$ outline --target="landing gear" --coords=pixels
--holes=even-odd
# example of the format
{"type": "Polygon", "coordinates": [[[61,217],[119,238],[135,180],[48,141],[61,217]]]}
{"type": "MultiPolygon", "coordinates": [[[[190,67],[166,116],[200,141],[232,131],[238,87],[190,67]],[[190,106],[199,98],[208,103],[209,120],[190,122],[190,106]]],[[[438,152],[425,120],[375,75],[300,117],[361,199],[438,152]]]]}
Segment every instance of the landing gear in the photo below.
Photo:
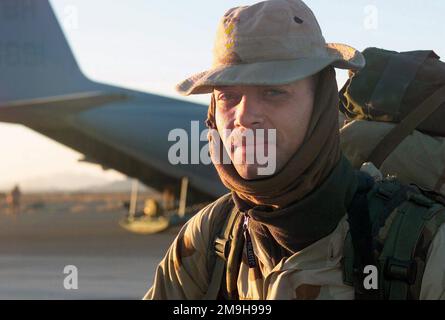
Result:
{"type": "Polygon", "coordinates": [[[164,231],[170,227],[183,224],[208,203],[204,203],[192,206],[187,206],[187,202],[189,186],[189,178],[184,176],[181,180],[181,186],[180,190],[179,203],[176,202],[172,188],[167,187],[162,194],[162,206],[155,198],[150,198],[145,201],[144,209],[140,215],[137,214],[138,181],[133,182],[128,216],[120,221],[120,225],[127,230],[134,233],[143,234],[151,234],[164,231]]]}

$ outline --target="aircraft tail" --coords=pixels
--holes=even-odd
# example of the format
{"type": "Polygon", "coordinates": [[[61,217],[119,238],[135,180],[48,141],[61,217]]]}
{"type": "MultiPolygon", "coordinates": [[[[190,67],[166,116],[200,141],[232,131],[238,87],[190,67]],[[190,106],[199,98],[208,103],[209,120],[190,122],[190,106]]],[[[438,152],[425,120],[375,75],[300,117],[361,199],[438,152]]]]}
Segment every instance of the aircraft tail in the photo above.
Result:
{"type": "Polygon", "coordinates": [[[100,90],[100,85],[89,80],[83,75],[77,63],[48,0],[0,0],[0,104],[3,105],[13,101],[65,95],[100,90]]]}

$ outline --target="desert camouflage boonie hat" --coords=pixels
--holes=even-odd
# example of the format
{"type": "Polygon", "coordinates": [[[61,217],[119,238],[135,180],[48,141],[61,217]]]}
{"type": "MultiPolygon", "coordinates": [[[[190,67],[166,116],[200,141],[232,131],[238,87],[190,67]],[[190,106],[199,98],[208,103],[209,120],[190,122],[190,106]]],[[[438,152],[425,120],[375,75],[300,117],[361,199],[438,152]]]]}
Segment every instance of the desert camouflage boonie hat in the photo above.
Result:
{"type": "Polygon", "coordinates": [[[356,70],[365,66],[365,59],[361,53],[348,45],[336,43],[326,43],[317,20],[311,10],[301,0],[269,0],[252,5],[233,8],[227,11],[220,22],[218,29],[213,53],[214,57],[212,68],[206,71],[194,75],[179,83],[176,88],[178,92],[184,95],[210,93],[215,86],[236,85],[272,85],[287,84],[310,76],[330,65],[338,68],[356,70]]]}

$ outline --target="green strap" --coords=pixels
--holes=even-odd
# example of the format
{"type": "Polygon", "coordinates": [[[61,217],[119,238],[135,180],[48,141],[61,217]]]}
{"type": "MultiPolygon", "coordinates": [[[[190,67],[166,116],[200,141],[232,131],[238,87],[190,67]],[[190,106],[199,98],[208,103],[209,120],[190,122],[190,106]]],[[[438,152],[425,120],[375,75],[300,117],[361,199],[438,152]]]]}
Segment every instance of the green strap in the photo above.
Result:
{"type": "Polygon", "coordinates": [[[409,288],[408,297],[410,299],[419,299],[420,297],[422,281],[423,276],[426,265],[426,260],[430,246],[438,230],[445,222],[445,209],[442,205],[436,204],[427,214],[424,218],[426,220],[421,234],[418,238],[419,239],[413,251],[413,260],[415,260],[417,264],[417,274],[416,283],[409,288]]]}
{"type": "Polygon", "coordinates": [[[423,214],[427,212],[428,208],[418,206],[409,201],[402,206],[396,223],[394,225],[397,229],[390,233],[390,238],[385,241],[385,245],[381,257],[384,285],[385,298],[392,300],[403,300],[407,298],[410,285],[414,284],[416,273],[414,262],[412,259],[413,250],[424,225],[423,214]]]}
{"type": "Polygon", "coordinates": [[[244,238],[242,232],[242,215],[238,214],[233,226],[232,231],[232,239],[226,265],[226,284],[227,298],[230,300],[239,300],[238,292],[237,283],[239,271],[241,264],[244,241],[244,238]]]}
{"type": "Polygon", "coordinates": [[[222,279],[224,271],[225,265],[225,261],[218,257],[217,256],[213,270],[211,281],[209,284],[207,293],[206,294],[203,298],[203,300],[216,300],[218,296],[222,279]]]}
{"type": "Polygon", "coordinates": [[[354,253],[350,231],[348,231],[345,239],[343,253],[343,282],[348,285],[350,286],[354,286],[354,270],[353,266],[354,262],[354,253]]]}
{"type": "Polygon", "coordinates": [[[428,248],[434,235],[441,224],[445,221],[445,217],[442,206],[418,193],[412,193],[407,201],[398,209],[399,213],[395,221],[392,223],[388,237],[385,241],[385,245],[379,258],[380,282],[384,290],[384,299],[394,300],[419,299],[421,284],[425,263],[422,259],[416,259],[415,254],[419,246],[425,246],[428,248]],[[428,244],[424,242],[425,238],[422,236],[426,229],[426,225],[430,232],[431,238],[428,244]],[[442,211],[440,215],[437,214],[442,211]]]}
{"type": "MultiPolygon", "coordinates": [[[[207,292],[203,298],[203,300],[217,300],[223,278],[226,262],[223,256],[218,254],[216,257],[215,263],[210,281],[207,292]]],[[[228,214],[230,216],[226,220],[220,234],[220,238],[215,239],[216,243],[219,239],[225,246],[226,244],[230,246],[231,237],[232,231],[238,216],[238,211],[235,205],[228,214]]],[[[227,210],[222,210],[220,214],[226,214],[227,210]]],[[[217,245],[217,243],[214,244],[217,245]]]]}
{"type": "MultiPolygon", "coordinates": [[[[397,180],[387,178],[383,181],[375,184],[371,191],[368,194],[368,202],[369,214],[372,227],[372,234],[374,238],[377,236],[380,229],[384,224],[389,215],[405,200],[404,194],[405,190],[397,180]]],[[[352,286],[354,285],[354,248],[352,241],[351,230],[354,226],[350,225],[350,229],[347,234],[344,242],[343,265],[343,280],[345,284],[352,286]]]]}

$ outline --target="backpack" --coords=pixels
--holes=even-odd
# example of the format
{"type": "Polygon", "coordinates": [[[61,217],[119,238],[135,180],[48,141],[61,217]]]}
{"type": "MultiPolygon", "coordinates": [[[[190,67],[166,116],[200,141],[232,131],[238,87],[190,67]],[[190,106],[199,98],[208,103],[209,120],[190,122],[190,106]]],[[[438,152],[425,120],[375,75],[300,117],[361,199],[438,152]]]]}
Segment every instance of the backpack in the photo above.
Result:
{"type": "Polygon", "coordinates": [[[416,123],[411,130],[405,131],[407,135],[415,128],[426,134],[445,137],[445,127],[443,123],[445,116],[445,101],[444,97],[445,85],[445,63],[432,51],[418,51],[398,52],[375,48],[367,48],[363,52],[366,62],[365,67],[355,72],[350,72],[348,80],[340,91],[340,102],[339,109],[348,119],[377,121],[397,123],[408,120],[416,123]],[[425,103],[428,99],[432,102],[425,103]],[[429,109],[426,104],[431,105],[429,109]]]}
{"type": "Polygon", "coordinates": [[[347,118],[345,127],[340,124],[340,138],[342,151],[356,169],[367,161],[371,162],[385,174],[396,175],[404,183],[408,184],[414,182],[423,188],[445,195],[445,128],[443,124],[445,119],[445,65],[433,51],[413,51],[400,53],[376,48],[367,48],[363,53],[367,62],[365,68],[355,73],[351,73],[349,79],[340,92],[339,115],[347,118]]]}
{"type": "MultiPolygon", "coordinates": [[[[399,144],[393,150],[381,164],[379,170],[384,176],[389,175],[396,175],[400,182],[407,184],[414,183],[424,189],[431,190],[445,197],[445,137],[433,136],[415,130],[399,144]]],[[[340,146],[345,156],[350,162],[353,168],[360,169],[363,163],[367,162],[373,152],[385,136],[398,125],[393,123],[362,120],[353,120],[340,128],[340,146]]]]}
{"type": "MultiPolygon", "coordinates": [[[[347,214],[350,227],[345,240],[342,265],[344,283],[354,287],[355,299],[387,299],[396,300],[419,299],[422,279],[429,247],[440,226],[445,222],[445,200],[439,193],[417,186],[413,180],[411,185],[402,184],[395,176],[388,175],[384,178],[377,175],[375,179],[365,172],[359,172],[359,186],[347,214]],[[364,268],[368,265],[376,266],[378,271],[378,288],[365,290],[364,285],[364,268]]],[[[340,110],[351,120],[381,121],[397,123],[367,156],[369,161],[378,168],[406,137],[417,128],[425,133],[445,136],[445,128],[442,123],[445,118],[445,66],[432,51],[420,51],[401,53],[373,48],[363,51],[368,65],[355,74],[350,74],[350,78],[340,93],[340,110]]],[[[226,198],[226,207],[219,216],[221,228],[218,234],[214,236],[213,270],[207,293],[203,299],[238,299],[236,282],[241,260],[241,255],[244,242],[242,234],[242,213],[237,210],[231,199],[226,198]]]]}

